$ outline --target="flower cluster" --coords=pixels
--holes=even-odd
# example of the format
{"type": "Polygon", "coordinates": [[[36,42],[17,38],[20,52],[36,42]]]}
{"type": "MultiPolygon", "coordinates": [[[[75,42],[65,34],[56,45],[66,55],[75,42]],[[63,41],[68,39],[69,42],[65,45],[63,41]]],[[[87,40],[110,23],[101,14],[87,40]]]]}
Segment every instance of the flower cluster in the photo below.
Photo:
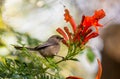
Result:
{"type": "Polygon", "coordinates": [[[83,14],[82,18],[81,23],[78,25],[77,26],[74,20],[70,14],[68,9],[65,9],[64,19],[71,24],[73,32],[70,32],[70,31],[66,25],[64,28],[64,30],[63,30],[60,28],[57,29],[57,32],[61,34],[64,38],[63,43],[68,46],[72,43],[75,43],[79,45],[85,45],[89,39],[93,38],[97,36],[98,36],[99,32],[98,34],[98,28],[103,26],[97,22],[105,16],[105,11],[104,13],[103,9],[96,11],[95,12],[93,16],[84,16],[83,14]],[[96,31],[93,31],[92,27],[95,27],[96,31]]]}
{"type": "MultiPolygon", "coordinates": [[[[57,32],[61,34],[64,38],[63,42],[67,47],[68,45],[68,53],[66,57],[68,57],[68,59],[73,57],[73,55],[77,55],[84,45],[89,41],[89,39],[93,38],[99,35],[98,30],[99,27],[103,27],[101,26],[103,25],[99,24],[99,20],[103,18],[104,18],[105,14],[104,10],[103,9],[95,11],[94,15],[92,16],[87,16],[83,15],[82,18],[82,19],[79,25],[76,24],[73,18],[70,14],[68,9],[65,9],[65,12],[64,17],[65,21],[70,23],[72,27],[72,33],[66,25],[64,28],[64,30],[60,28],[57,29],[57,32]],[[94,30],[93,26],[94,28],[95,26],[95,32],[94,30]],[[80,50],[78,50],[79,48],[80,50]]],[[[97,59],[99,68],[98,69],[98,73],[96,77],[96,79],[100,79],[102,71],[102,67],[99,59],[97,59]]],[[[65,79],[83,79],[83,78],[72,76],[70,76],[65,79]]]]}

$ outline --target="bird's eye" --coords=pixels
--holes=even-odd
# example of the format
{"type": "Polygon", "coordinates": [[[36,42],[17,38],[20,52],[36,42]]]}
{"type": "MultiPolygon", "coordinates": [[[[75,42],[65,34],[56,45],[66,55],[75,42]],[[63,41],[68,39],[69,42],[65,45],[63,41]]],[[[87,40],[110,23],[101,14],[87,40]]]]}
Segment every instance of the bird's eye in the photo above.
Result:
{"type": "Polygon", "coordinates": [[[57,36],[56,39],[62,40],[63,38],[59,36],[57,36]]]}
{"type": "Polygon", "coordinates": [[[56,37],[58,39],[61,37],[56,37]]]}

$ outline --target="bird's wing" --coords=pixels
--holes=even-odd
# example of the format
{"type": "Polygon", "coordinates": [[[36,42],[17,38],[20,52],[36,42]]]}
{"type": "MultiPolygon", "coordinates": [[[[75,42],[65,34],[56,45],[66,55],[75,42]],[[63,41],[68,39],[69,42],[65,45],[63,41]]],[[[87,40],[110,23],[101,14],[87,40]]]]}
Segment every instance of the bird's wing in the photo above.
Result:
{"type": "Polygon", "coordinates": [[[36,47],[35,46],[35,50],[39,50],[47,47],[52,45],[56,45],[57,43],[50,42],[47,42],[43,43],[43,44],[36,47]]]}

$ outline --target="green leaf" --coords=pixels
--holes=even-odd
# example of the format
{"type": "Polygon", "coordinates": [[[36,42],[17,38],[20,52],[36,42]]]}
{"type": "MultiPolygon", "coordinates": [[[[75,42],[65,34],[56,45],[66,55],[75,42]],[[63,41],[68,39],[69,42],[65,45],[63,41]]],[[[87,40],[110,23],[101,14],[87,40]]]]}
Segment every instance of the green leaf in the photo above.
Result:
{"type": "Polygon", "coordinates": [[[72,58],[71,60],[76,61],[80,61],[76,58],[72,58]]]}
{"type": "Polygon", "coordinates": [[[90,63],[91,62],[92,64],[93,60],[94,62],[95,56],[91,48],[87,48],[87,57],[90,63]]]}

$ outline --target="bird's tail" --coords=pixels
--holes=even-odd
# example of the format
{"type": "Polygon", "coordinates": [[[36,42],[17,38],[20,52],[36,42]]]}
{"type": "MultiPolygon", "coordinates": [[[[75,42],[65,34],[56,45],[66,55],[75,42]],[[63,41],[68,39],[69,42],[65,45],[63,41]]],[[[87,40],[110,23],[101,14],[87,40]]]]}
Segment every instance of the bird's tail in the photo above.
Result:
{"type": "Polygon", "coordinates": [[[25,48],[32,51],[36,51],[34,48],[26,47],[17,46],[13,45],[14,47],[15,48],[19,50],[23,50],[21,49],[25,48]]]}

